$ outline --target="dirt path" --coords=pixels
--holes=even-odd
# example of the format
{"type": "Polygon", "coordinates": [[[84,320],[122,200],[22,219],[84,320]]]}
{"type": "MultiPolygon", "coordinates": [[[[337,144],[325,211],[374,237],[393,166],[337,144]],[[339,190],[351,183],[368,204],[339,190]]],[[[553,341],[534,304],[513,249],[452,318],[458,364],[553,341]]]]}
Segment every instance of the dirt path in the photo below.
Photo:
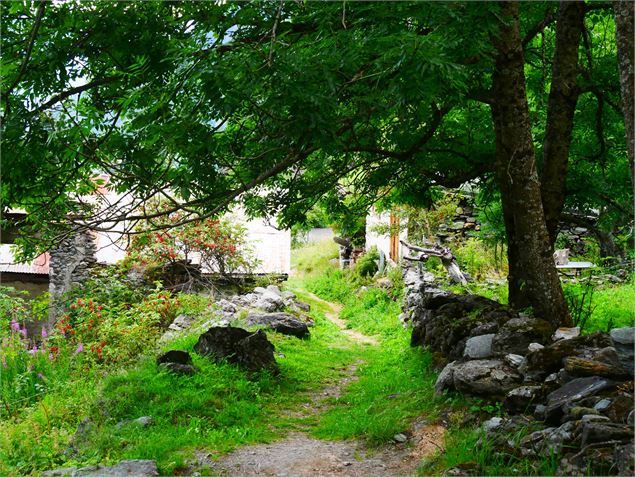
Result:
{"type": "MultiPolygon", "coordinates": [[[[224,476],[329,477],[398,477],[415,475],[417,464],[426,456],[435,452],[443,441],[444,428],[416,421],[407,432],[407,442],[389,444],[378,449],[369,449],[364,442],[355,440],[341,441],[326,441],[315,439],[301,432],[289,433],[285,439],[276,442],[242,447],[216,461],[201,452],[196,455],[199,464],[208,466],[217,475],[224,476]]],[[[332,398],[341,396],[343,389],[351,382],[357,379],[356,370],[363,360],[357,360],[346,367],[344,377],[335,385],[323,388],[317,392],[308,396],[306,401],[300,408],[289,412],[298,416],[324,412],[332,398]]],[[[338,326],[341,331],[356,342],[368,345],[378,345],[377,340],[353,330],[346,329],[346,323],[338,317],[341,306],[326,301],[312,294],[304,292],[314,300],[326,305],[331,311],[325,313],[326,318],[338,326]]]]}
{"type": "Polygon", "coordinates": [[[345,321],[339,318],[339,314],[342,309],[341,305],[329,302],[307,291],[303,291],[303,293],[310,297],[310,298],[327,306],[332,311],[328,312],[325,312],[325,317],[339,328],[342,332],[353,340],[362,344],[377,345],[378,341],[374,337],[368,336],[354,330],[348,329],[345,321]]]}

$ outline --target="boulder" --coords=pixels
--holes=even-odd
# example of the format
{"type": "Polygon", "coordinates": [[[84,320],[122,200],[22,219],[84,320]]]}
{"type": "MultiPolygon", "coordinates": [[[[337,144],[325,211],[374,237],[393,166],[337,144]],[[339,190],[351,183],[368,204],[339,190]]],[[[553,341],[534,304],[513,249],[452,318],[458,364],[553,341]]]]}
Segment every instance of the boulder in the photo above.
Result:
{"type": "Polygon", "coordinates": [[[564,412],[563,407],[604,390],[613,387],[616,383],[608,379],[595,376],[573,379],[548,395],[545,413],[545,420],[553,422],[558,420],[563,416],[564,412]]]}
{"type": "Polygon", "coordinates": [[[553,332],[553,326],[545,320],[539,318],[527,317],[519,317],[507,321],[496,334],[493,340],[492,348],[494,353],[505,354],[509,353],[523,355],[527,355],[529,344],[534,342],[543,343],[547,343],[551,341],[551,336],[553,332]]]}
{"type": "Polygon", "coordinates": [[[624,368],[603,362],[574,356],[564,358],[564,368],[566,372],[573,376],[579,377],[582,376],[598,376],[616,379],[626,378],[630,375],[624,368]]]}
{"type": "Polygon", "coordinates": [[[507,365],[502,360],[474,360],[454,365],[453,370],[453,385],[458,391],[469,394],[489,396],[503,396],[509,391],[520,384],[522,377],[515,369],[507,365]]]}
{"type": "Polygon", "coordinates": [[[525,359],[522,355],[511,354],[507,354],[504,358],[505,362],[511,366],[517,368],[521,366],[524,363],[525,359]]]}
{"type": "Polygon", "coordinates": [[[593,443],[612,441],[622,441],[626,442],[633,439],[633,429],[630,425],[601,421],[590,421],[583,424],[581,439],[581,448],[593,443]]]}
{"type": "Polygon", "coordinates": [[[439,375],[436,381],[434,386],[435,394],[439,395],[446,389],[453,389],[453,378],[454,368],[455,362],[453,361],[445,366],[439,375]]]}
{"type": "Polygon", "coordinates": [[[485,335],[473,336],[466,341],[464,352],[464,356],[473,359],[477,359],[490,357],[492,354],[492,341],[495,335],[493,334],[487,334],[485,335]]]}
{"type": "Polygon", "coordinates": [[[606,334],[600,333],[595,333],[565,340],[561,340],[527,354],[526,361],[520,369],[523,374],[529,379],[539,380],[550,374],[558,371],[563,365],[563,358],[570,356],[591,356],[598,351],[598,348],[604,348],[612,344],[610,339],[606,334]]]}
{"type": "Polygon", "coordinates": [[[212,327],[201,335],[194,348],[197,353],[211,358],[218,362],[226,360],[231,363],[239,365],[250,371],[267,370],[275,374],[279,372],[274,356],[274,347],[267,339],[266,335],[262,330],[252,333],[241,328],[231,327],[212,327]]]}
{"type": "Polygon", "coordinates": [[[472,295],[460,295],[450,294],[439,290],[426,288],[419,305],[413,309],[411,319],[413,326],[411,341],[412,346],[427,345],[435,352],[441,353],[451,360],[462,358],[466,341],[473,336],[487,334],[481,331],[485,328],[489,331],[494,332],[506,321],[512,316],[511,312],[504,306],[483,297],[472,295]]]}
{"type": "Polygon", "coordinates": [[[171,350],[157,357],[157,364],[162,367],[176,374],[189,375],[195,374],[197,370],[192,361],[191,357],[188,352],[179,350],[171,350]]]}
{"type": "Polygon", "coordinates": [[[632,394],[620,393],[615,396],[613,396],[611,404],[603,411],[603,414],[609,417],[612,421],[620,423],[626,423],[630,412],[632,412],[634,405],[632,394]]]}
{"type": "Polygon", "coordinates": [[[611,330],[610,334],[612,342],[613,342],[621,363],[624,368],[630,370],[632,376],[633,374],[633,366],[635,354],[634,341],[635,343],[635,327],[629,327],[625,328],[616,328],[611,330]]]}
{"type": "Polygon", "coordinates": [[[284,308],[285,304],[283,299],[280,295],[267,290],[259,296],[261,297],[252,305],[256,308],[262,309],[267,312],[271,312],[280,310],[284,308]]]}
{"type": "Polygon", "coordinates": [[[298,337],[299,338],[305,338],[310,335],[307,324],[289,313],[279,312],[275,313],[250,313],[246,318],[245,323],[250,326],[259,325],[265,326],[279,333],[298,337]]]}

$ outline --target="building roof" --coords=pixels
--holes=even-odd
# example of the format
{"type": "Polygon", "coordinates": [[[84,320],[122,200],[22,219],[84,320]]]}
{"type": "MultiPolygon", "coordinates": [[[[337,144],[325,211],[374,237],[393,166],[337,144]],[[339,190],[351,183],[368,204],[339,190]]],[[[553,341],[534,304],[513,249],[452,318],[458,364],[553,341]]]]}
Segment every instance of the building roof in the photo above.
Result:
{"type": "Polygon", "coordinates": [[[7,244],[0,245],[0,272],[5,273],[19,273],[24,274],[47,275],[49,274],[49,253],[47,252],[37,257],[30,263],[14,263],[13,255],[11,251],[11,246],[7,244]]]}

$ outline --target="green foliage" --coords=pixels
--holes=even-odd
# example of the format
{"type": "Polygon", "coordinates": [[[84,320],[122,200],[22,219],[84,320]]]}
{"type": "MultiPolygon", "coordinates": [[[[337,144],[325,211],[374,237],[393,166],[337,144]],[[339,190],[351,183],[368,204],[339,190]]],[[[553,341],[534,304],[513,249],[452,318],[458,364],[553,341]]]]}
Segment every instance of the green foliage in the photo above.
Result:
{"type": "Polygon", "coordinates": [[[583,333],[606,332],[613,328],[634,326],[634,315],[635,291],[631,283],[616,285],[597,286],[588,281],[583,283],[568,283],[564,285],[565,296],[573,303],[573,311],[579,310],[580,319],[577,324],[583,327],[583,333]]]}
{"type": "Polygon", "coordinates": [[[218,273],[225,278],[237,273],[248,273],[258,265],[253,249],[248,245],[246,229],[243,225],[228,219],[216,220],[211,219],[201,220],[179,212],[168,213],[172,204],[156,201],[145,207],[143,212],[148,214],[167,213],[155,220],[142,222],[136,226],[138,234],[133,236],[131,243],[127,250],[127,266],[140,266],[147,269],[151,276],[153,270],[162,269],[171,264],[190,261],[196,256],[203,267],[213,273],[218,273]]]}
{"type": "Polygon", "coordinates": [[[443,224],[449,225],[456,214],[459,203],[459,196],[441,191],[437,193],[436,199],[429,208],[406,208],[408,221],[408,233],[409,239],[412,243],[419,244],[429,241],[433,243],[437,241],[436,234],[440,231],[439,226],[443,224]]]}
{"type": "Polygon", "coordinates": [[[339,250],[338,245],[331,240],[325,240],[318,243],[305,245],[301,248],[295,249],[292,255],[292,267],[299,275],[317,275],[327,270],[333,269],[338,266],[330,263],[330,260],[337,259],[339,255],[339,250]]]}
{"type": "Polygon", "coordinates": [[[354,268],[355,272],[362,277],[371,277],[377,273],[378,269],[377,261],[379,260],[379,253],[377,247],[373,246],[356,261],[354,268]]]}
{"type": "Polygon", "coordinates": [[[500,258],[497,254],[496,249],[490,246],[479,239],[472,237],[452,248],[452,251],[456,257],[461,269],[466,271],[474,278],[478,280],[488,277],[498,277],[506,272],[507,270],[499,268],[500,258]]]}

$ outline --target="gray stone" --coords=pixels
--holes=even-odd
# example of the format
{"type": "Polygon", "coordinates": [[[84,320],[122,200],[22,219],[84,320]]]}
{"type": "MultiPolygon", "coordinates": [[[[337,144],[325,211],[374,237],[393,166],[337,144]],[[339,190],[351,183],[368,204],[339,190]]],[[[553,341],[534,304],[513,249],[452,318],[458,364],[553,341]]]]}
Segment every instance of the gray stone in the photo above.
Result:
{"type": "Polygon", "coordinates": [[[246,324],[250,326],[259,325],[265,326],[273,330],[282,334],[291,335],[300,338],[307,338],[310,334],[307,324],[289,313],[278,312],[276,313],[250,313],[246,318],[246,324]]]}
{"type": "Polygon", "coordinates": [[[216,306],[222,311],[228,313],[236,313],[238,310],[235,304],[225,299],[221,299],[216,302],[216,306]]]}
{"type": "Polygon", "coordinates": [[[539,343],[538,343],[533,342],[529,344],[527,349],[529,352],[533,352],[541,349],[545,346],[539,343]]]}
{"type": "Polygon", "coordinates": [[[594,409],[600,412],[607,410],[610,406],[612,402],[610,399],[602,399],[597,403],[595,404],[594,409]]]}
{"type": "Polygon", "coordinates": [[[490,396],[502,396],[522,382],[522,376],[515,369],[510,367],[500,360],[473,360],[467,362],[454,365],[453,376],[453,383],[455,388],[459,391],[470,394],[490,396]]]}
{"type": "Polygon", "coordinates": [[[242,366],[249,371],[269,370],[275,374],[279,372],[274,356],[274,347],[267,339],[266,335],[262,330],[252,333],[241,328],[229,327],[212,327],[200,336],[194,348],[196,352],[220,362],[225,361],[242,366]]]}
{"type": "Polygon", "coordinates": [[[568,382],[558,389],[550,393],[547,397],[546,419],[550,420],[559,420],[564,413],[563,406],[568,405],[613,386],[615,382],[607,379],[594,376],[574,379],[568,382]]]}
{"type": "Polygon", "coordinates": [[[486,431],[489,432],[493,431],[502,426],[503,420],[501,417],[492,417],[492,418],[484,422],[483,426],[486,431]]]}
{"type": "Polygon", "coordinates": [[[282,298],[286,300],[295,300],[297,295],[290,291],[283,291],[281,294],[282,298]]]}
{"type": "Polygon", "coordinates": [[[190,327],[196,320],[196,319],[190,316],[186,315],[178,315],[169,326],[168,328],[175,331],[181,331],[186,329],[190,327]]]}
{"type": "Polygon", "coordinates": [[[624,327],[622,328],[615,328],[610,331],[610,335],[613,342],[625,345],[631,345],[635,344],[635,327],[624,327]]]}
{"type": "Polygon", "coordinates": [[[596,414],[586,414],[582,416],[580,420],[584,423],[587,422],[597,421],[601,421],[610,422],[610,420],[608,417],[596,414]]]}
{"type": "Polygon", "coordinates": [[[617,423],[596,421],[584,422],[581,437],[581,447],[585,447],[589,444],[600,442],[615,441],[613,440],[624,441],[631,440],[633,437],[633,430],[631,426],[617,423]]]}
{"type": "Polygon", "coordinates": [[[112,466],[89,466],[78,469],[74,467],[70,467],[47,471],[42,474],[43,477],[137,477],[155,477],[159,475],[155,460],[126,460],[112,466]]]}
{"type": "Polygon", "coordinates": [[[512,354],[507,354],[504,358],[505,362],[511,366],[515,367],[517,368],[521,366],[525,360],[525,359],[522,355],[512,354]]]}
{"type": "Polygon", "coordinates": [[[132,424],[137,425],[141,427],[148,427],[153,425],[154,424],[154,420],[152,416],[142,416],[132,421],[132,424]]]}
{"type": "Polygon", "coordinates": [[[541,397],[542,389],[540,386],[521,386],[508,392],[503,403],[506,409],[511,412],[525,412],[541,397]]]}
{"type": "Polygon", "coordinates": [[[266,288],[267,291],[275,294],[281,297],[282,299],[282,294],[278,286],[274,285],[268,285],[266,288]]]}
{"type": "Polygon", "coordinates": [[[550,427],[542,430],[536,431],[526,436],[521,440],[520,444],[523,455],[542,455],[546,453],[557,453],[563,446],[568,444],[573,440],[576,423],[572,421],[565,423],[559,427],[550,427]]]}
{"type": "Polygon", "coordinates": [[[267,289],[263,287],[255,287],[253,291],[253,293],[259,294],[263,294],[267,292],[267,289]]]}
{"type": "Polygon", "coordinates": [[[635,475],[635,442],[631,441],[631,442],[616,447],[614,453],[614,460],[617,467],[618,475],[629,476],[635,475]]]}
{"type": "Polygon", "coordinates": [[[496,334],[487,334],[485,335],[475,336],[468,339],[465,345],[464,356],[473,359],[477,359],[490,357],[492,354],[492,341],[495,335],[496,334]]]}
{"type": "Polygon", "coordinates": [[[444,367],[437,379],[434,386],[435,394],[440,395],[444,389],[453,389],[453,378],[454,366],[455,362],[453,361],[444,367]]]}
{"type": "Polygon", "coordinates": [[[513,318],[504,323],[494,338],[492,347],[494,352],[502,354],[510,353],[523,355],[527,354],[529,345],[534,342],[545,343],[550,340],[553,330],[552,325],[545,320],[530,317],[528,318],[513,318]]]}
{"type": "Polygon", "coordinates": [[[395,441],[399,443],[403,443],[407,442],[408,439],[406,435],[402,433],[397,433],[399,434],[395,434],[393,438],[394,440],[395,441]]]}
{"type": "Polygon", "coordinates": [[[580,335],[580,327],[575,327],[571,328],[561,327],[556,330],[552,338],[554,342],[555,341],[574,338],[580,335]]]}
{"type": "Polygon", "coordinates": [[[300,301],[297,301],[293,302],[292,307],[295,310],[299,310],[305,312],[309,312],[311,308],[309,304],[300,301]]]}

